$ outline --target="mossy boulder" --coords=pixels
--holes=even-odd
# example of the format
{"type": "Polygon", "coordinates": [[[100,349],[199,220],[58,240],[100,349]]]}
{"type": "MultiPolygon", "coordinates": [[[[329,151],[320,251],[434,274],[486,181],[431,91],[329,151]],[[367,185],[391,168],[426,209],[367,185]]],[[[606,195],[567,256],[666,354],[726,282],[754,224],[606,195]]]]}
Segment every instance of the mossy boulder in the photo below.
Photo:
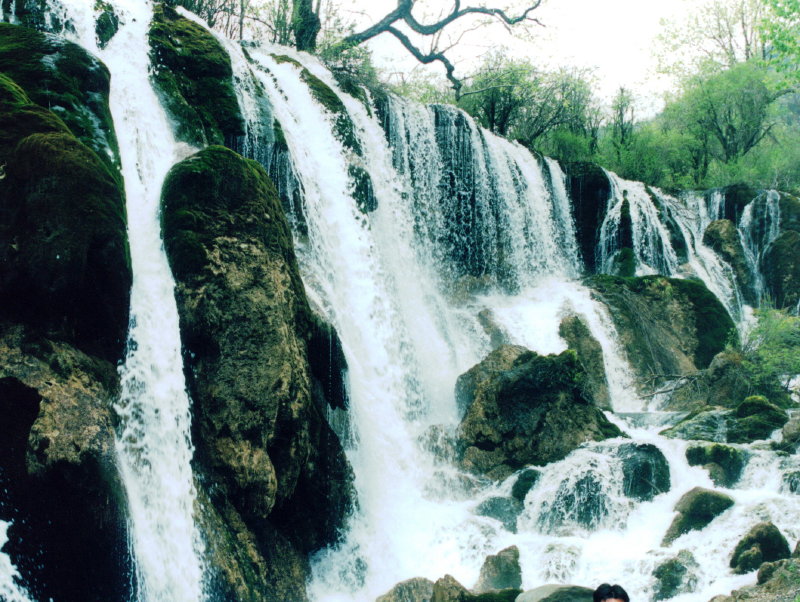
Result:
{"type": "Polygon", "coordinates": [[[150,55],[153,68],[151,77],[173,122],[176,138],[199,148],[208,144],[222,144],[234,146],[238,138],[244,135],[244,123],[233,86],[233,74],[229,55],[213,35],[200,25],[180,15],[172,8],[164,4],[157,4],[154,8],[154,14],[149,33],[150,55]]]}
{"type": "Polygon", "coordinates": [[[586,471],[577,478],[564,478],[559,485],[555,496],[549,501],[544,503],[539,511],[538,524],[541,533],[562,534],[565,530],[572,531],[575,527],[591,531],[598,529],[609,516],[612,503],[606,488],[594,472],[586,471]]]}
{"type": "Polygon", "coordinates": [[[753,306],[757,305],[758,301],[754,285],[754,276],[750,271],[738,231],[734,223],[726,219],[722,219],[711,222],[703,234],[703,242],[719,254],[732,268],[742,291],[746,302],[753,306]]]}
{"type": "Polygon", "coordinates": [[[674,519],[663,539],[662,545],[667,546],[683,534],[693,530],[701,530],[717,517],[733,505],[734,501],[731,497],[719,492],[698,487],[696,487],[681,497],[675,507],[678,514],[674,519]]]}
{"type": "Polygon", "coordinates": [[[782,230],[791,230],[800,232],[800,199],[795,195],[782,192],[779,199],[780,209],[780,226],[782,230]]]}
{"type": "Polygon", "coordinates": [[[653,599],[655,601],[670,599],[680,594],[692,593],[695,589],[697,582],[696,572],[699,566],[694,557],[688,550],[681,550],[676,557],[667,560],[657,565],[653,572],[655,580],[653,599]]]}
{"type": "MultiPolygon", "coordinates": [[[[108,104],[110,76],[107,67],[81,47],[51,34],[42,33],[25,27],[0,23],[0,73],[11,79],[24,90],[31,103],[46,108],[60,119],[77,138],[94,152],[114,177],[118,178],[119,157],[113,122],[108,104]]],[[[0,154],[10,152],[13,147],[0,145],[0,154]]],[[[29,113],[23,112],[22,118],[31,119],[29,113]]],[[[16,129],[23,124],[15,124],[16,129]]]]}
{"type": "Polygon", "coordinates": [[[97,44],[101,49],[105,48],[110,41],[116,34],[119,28],[120,22],[113,5],[103,0],[95,0],[95,28],[97,44]]]}
{"type": "Polygon", "coordinates": [[[524,507],[522,502],[513,497],[494,496],[487,499],[480,503],[476,509],[475,514],[488,517],[493,518],[501,522],[506,530],[512,533],[517,533],[516,523],[518,517],[522,512],[524,507]]]}
{"type": "Polygon", "coordinates": [[[687,440],[697,440],[723,443],[728,441],[728,430],[732,413],[727,408],[712,407],[691,413],[674,426],[661,431],[662,436],[687,440]]]}
{"type": "Polygon", "coordinates": [[[741,402],[736,408],[732,427],[728,436],[728,441],[735,443],[744,443],[767,438],[776,430],[781,428],[788,422],[789,418],[786,411],[771,403],[764,396],[750,396],[741,402]]]}
{"type": "MultiPolygon", "coordinates": [[[[746,206],[758,196],[759,192],[749,184],[743,183],[737,183],[720,189],[715,189],[722,194],[724,200],[721,218],[726,219],[734,223],[738,224],[746,206]]],[[[713,190],[708,193],[716,192],[713,190]]]]}
{"type": "Polygon", "coordinates": [[[488,556],[482,565],[478,581],[473,588],[474,593],[484,593],[506,589],[520,589],[522,584],[521,571],[519,560],[519,549],[515,546],[510,546],[493,555],[488,556]]]}
{"type": "Polygon", "coordinates": [[[772,562],[791,557],[791,552],[787,541],[774,524],[767,522],[763,522],[754,526],[740,541],[737,545],[730,560],[730,566],[736,573],[741,574],[756,570],[764,562],[772,562]]]}
{"type": "Polygon", "coordinates": [[[612,409],[607,379],[605,373],[604,357],[602,347],[581,318],[574,315],[563,319],[559,326],[559,334],[567,343],[570,349],[574,349],[586,374],[586,384],[587,392],[596,406],[606,410],[612,409]]]}
{"type": "Polygon", "coordinates": [[[534,487],[541,477],[541,472],[535,469],[527,468],[520,473],[512,488],[511,494],[513,498],[521,502],[524,502],[525,498],[531,489],[534,487]]]}
{"type": "Polygon", "coordinates": [[[693,412],[712,406],[719,406],[733,408],[749,395],[756,385],[748,375],[743,365],[744,358],[740,351],[731,348],[727,348],[715,356],[707,369],[690,376],[684,380],[675,384],[664,409],[675,411],[686,411],[693,412]]]}
{"type": "MultiPolygon", "coordinates": [[[[216,483],[209,493],[231,529],[255,537],[260,550],[287,546],[301,557],[333,541],[352,501],[352,474],[339,441],[325,420],[326,388],[315,377],[309,359],[309,341],[320,335],[320,326],[311,314],[300,277],[289,230],[273,187],[261,166],[223,147],[211,146],[172,167],[165,181],[162,196],[162,217],[165,247],[176,279],[176,291],[188,384],[194,402],[196,459],[200,474],[216,483]]],[[[260,591],[264,599],[302,599],[305,575],[293,569],[294,583],[288,585],[284,566],[268,561],[264,583],[283,583],[282,589],[260,591]]],[[[281,552],[281,558],[294,559],[290,552],[281,552]]]]}
{"type": "Polygon", "coordinates": [[[0,76],[0,157],[6,171],[0,183],[0,257],[3,267],[0,277],[0,316],[10,320],[27,323],[50,337],[68,341],[87,352],[117,362],[123,355],[128,325],[129,293],[132,280],[121,182],[108,165],[73,135],[62,120],[53,113],[33,103],[25,90],[8,77],[0,76]]]}
{"type": "Polygon", "coordinates": [[[119,381],[115,364],[86,354],[66,343],[42,338],[31,328],[0,321],[0,488],[3,492],[0,519],[11,523],[4,551],[11,556],[24,581],[32,600],[119,600],[131,597],[125,500],[116,465],[113,404],[119,396],[119,381]]]}
{"type": "Polygon", "coordinates": [[[504,478],[527,465],[543,465],[563,458],[583,443],[621,436],[621,432],[583,395],[585,375],[574,351],[568,350],[559,355],[542,356],[518,347],[501,347],[493,352],[480,364],[472,368],[457,386],[465,396],[472,392],[471,399],[467,399],[467,410],[457,432],[461,464],[466,470],[496,478],[504,478]]]}
{"type": "Polygon", "coordinates": [[[699,281],[650,276],[635,278],[624,278],[609,276],[593,276],[586,282],[609,307],[622,344],[633,367],[642,378],[664,375],[674,376],[693,373],[708,366],[712,360],[736,334],[734,323],[719,300],[699,281]]]}
{"type": "Polygon", "coordinates": [[[611,184],[604,170],[597,164],[585,162],[567,162],[562,165],[566,178],[566,188],[572,203],[572,208],[575,224],[577,240],[583,262],[588,273],[593,273],[597,271],[595,253],[599,240],[600,229],[602,225],[611,195],[611,184]]]}
{"type": "Polygon", "coordinates": [[[671,484],[669,465],[662,452],[655,446],[651,444],[645,444],[625,443],[618,448],[617,453],[622,461],[623,483],[623,491],[626,496],[637,501],[650,501],[657,495],[669,491],[671,484]]]}
{"type": "Polygon", "coordinates": [[[747,460],[746,455],[742,450],[725,445],[714,444],[710,445],[700,445],[690,446],[686,451],[686,457],[690,466],[702,466],[707,469],[712,480],[716,485],[730,488],[739,480],[747,460]]]}
{"type": "Polygon", "coordinates": [[[761,264],[767,287],[777,307],[782,308],[795,308],[800,300],[800,231],[788,230],[780,234],[776,240],[769,246],[764,255],[761,264]]]}

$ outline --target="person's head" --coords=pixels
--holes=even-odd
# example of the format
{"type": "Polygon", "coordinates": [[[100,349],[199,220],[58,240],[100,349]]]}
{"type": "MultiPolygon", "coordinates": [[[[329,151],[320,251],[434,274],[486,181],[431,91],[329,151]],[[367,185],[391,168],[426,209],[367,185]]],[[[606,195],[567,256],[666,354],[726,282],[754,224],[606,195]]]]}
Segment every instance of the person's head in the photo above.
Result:
{"type": "Polygon", "coordinates": [[[604,583],[595,590],[593,596],[593,602],[630,602],[629,596],[621,586],[615,584],[611,585],[604,583]]]}

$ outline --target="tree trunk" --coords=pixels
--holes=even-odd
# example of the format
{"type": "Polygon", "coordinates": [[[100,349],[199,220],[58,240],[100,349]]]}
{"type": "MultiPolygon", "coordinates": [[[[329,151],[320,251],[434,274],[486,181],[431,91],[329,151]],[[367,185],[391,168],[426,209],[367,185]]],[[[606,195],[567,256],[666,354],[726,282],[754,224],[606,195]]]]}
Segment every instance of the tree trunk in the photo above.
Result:
{"type": "Polygon", "coordinates": [[[292,28],[295,38],[295,45],[298,50],[313,52],[316,48],[316,39],[321,27],[319,16],[313,9],[312,0],[293,0],[292,28]]]}

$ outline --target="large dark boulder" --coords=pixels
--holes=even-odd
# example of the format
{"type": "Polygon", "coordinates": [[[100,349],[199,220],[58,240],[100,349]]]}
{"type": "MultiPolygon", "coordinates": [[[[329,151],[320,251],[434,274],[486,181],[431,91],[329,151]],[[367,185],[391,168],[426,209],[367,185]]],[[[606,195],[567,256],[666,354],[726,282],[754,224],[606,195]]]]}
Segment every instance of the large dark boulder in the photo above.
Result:
{"type": "Polygon", "coordinates": [[[737,545],[730,560],[730,566],[736,573],[743,574],[757,569],[764,562],[772,562],[791,557],[791,552],[787,541],[774,524],[767,522],[763,522],[754,526],[740,541],[737,545]]]}
{"type": "Polygon", "coordinates": [[[430,602],[433,592],[434,583],[428,579],[419,577],[406,580],[397,584],[387,593],[378,597],[374,602],[430,602]]]}
{"type": "Polygon", "coordinates": [[[643,444],[625,443],[618,448],[617,453],[622,461],[623,487],[626,496],[639,501],[649,501],[659,494],[669,491],[671,483],[668,463],[662,452],[655,446],[651,444],[643,444]]]}
{"type": "Polygon", "coordinates": [[[579,249],[587,272],[592,273],[596,271],[596,262],[595,253],[599,240],[599,234],[608,206],[611,195],[611,184],[604,170],[597,164],[585,162],[567,162],[562,165],[566,178],[566,189],[571,200],[579,249]]]}
{"type": "Polygon", "coordinates": [[[750,394],[756,385],[746,372],[743,366],[744,359],[740,351],[732,349],[726,349],[714,357],[708,368],[674,384],[665,408],[674,411],[688,411],[692,412],[712,406],[734,407],[750,394]]]}
{"type": "Polygon", "coordinates": [[[600,344],[580,317],[572,315],[563,319],[559,326],[559,334],[567,343],[570,349],[576,350],[579,361],[586,374],[586,389],[594,404],[602,409],[610,410],[612,407],[605,370],[603,351],[600,344]]]}
{"type": "Polygon", "coordinates": [[[180,140],[199,147],[209,144],[223,144],[234,147],[238,138],[244,135],[244,123],[233,86],[233,73],[228,53],[212,34],[200,25],[180,15],[173,8],[159,2],[155,7],[149,34],[150,56],[153,67],[152,80],[160,94],[164,105],[172,118],[176,136],[180,140]]]}
{"type": "Polygon", "coordinates": [[[673,521],[663,539],[662,545],[668,545],[682,535],[692,530],[699,530],[708,525],[711,521],[733,505],[734,501],[730,496],[714,491],[696,487],[681,497],[675,507],[678,514],[673,521]]]}
{"type": "Polygon", "coordinates": [[[194,403],[194,437],[199,472],[215,484],[208,492],[232,531],[253,535],[267,571],[253,582],[231,584],[237,597],[251,599],[263,598],[298,599],[304,598],[305,554],[333,542],[351,504],[352,474],[339,441],[325,420],[325,390],[338,387],[340,381],[318,382],[309,361],[309,341],[320,338],[320,325],[310,312],[294,255],[291,236],[275,191],[261,166],[223,147],[209,147],[173,167],[164,183],[162,218],[166,251],[174,274],[188,384],[194,403]],[[278,544],[280,556],[299,569],[290,570],[266,553],[278,544]]]}
{"type": "Polygon", "coordinates": [[[542,504],[537,521],[540,531],[546,533],[563,533],[565,530],[571,532],[575,526],[589,531],[593,531],[600,527],[605,519],[609,516],[612,503],[605,486],[597,474],[587,471],[576,479],[564,478],[561,482],[553,499],[542,504]]]}
{"type": "Polygon", "coordinates": [[[481,363],[460,378],[456,389],[474,393],[457,432],[461,453],[461,465],[469,471],[495,478],[505,478],[515,471],[529,465],[542,465],[562,459],[583,443],[616,437],[622,434],[586,397],[583,391],[584,373],[573,350],[568,350],[559,355],[542,356],[520,348],[501,347],[493,352],[481,363]],[[483,373],[484,379],[475,378],[483,373]]]}
{"type": "Polygon", "coordinates": [[[703,234],[703,242],[715,251],[730,265],[733,270],[746,302],[753,306],[758,305],[758,300],[754,286],[754,276],[749,267],[741,241],[739,233],[734,223],[729,220],[722,219],[711,222],[703,234]]]}
{"type": "Polygon", "coordinates": [[[703,466],[709,473],[712,480],[716,485],[730,488],[739,480],[747,460],[746,455],[742,450],[725,445],[713,444],[709,445],[698,445],[690,446],[686,451],[686,457],[690,466],[703,466]]]}
{"type": "Polygon", "coordinates": [[[622,345],[634,369],[642,380],[650,380],[694,373],[699,369],[708,367],[712,360],[736,334],[734,323],[719,300],[700,281],[651,276],[635,278],[623,278],[608,276],[593,276],[586,282],[608,306],[622,345]]]}
{"type": "Polygon", "coordinates": [[[776,306],[780,308],[795,308],[800,300],[800,231],[788,230],[780,234],[776,240],[769,246],[764,254],[761,264],[768,290],[776,306]]]}
{"type": "Polygon", "coordinates": [[[0,323],[0,451],[0,519],[12,522],[4,550],[14,561],[33,600],[53,599],[71,601],[128,599],[132,596],[124,495],[115,465],[113,404],[119,395],[119,383],[115,365],[88,355],[65,343],[45,339],[23,326],[0,323]]]}
{"type": "MultiPolygon", "coordinates": [[[[0,162],[5,170],[0,185],[0,318],[28,324],[49,338],[67,341],[87,352],[115,362],[122,358],[128,325],[129,295],[132,278],[127,241],[122,182],[108,154],[108,140],[113,138],[113,128],[86,128],[79,141],[64,121],[93,112],[80,104],[86,97],[70,87],[63,98],[41,91],[50,85],[63,92],[67,81],[73,86],[107,91],[108,82],[106,69],[77,46],[61,45],[48,36],[19,27],[0,24],[0,70],[20,76],[19,83],[4,75],[0,76],[0,162]],[[45,65],[63,60],[67,54],[81,58],[64,64],[65,74],[55,76],[45,65]],[[35,97],[45,104],[63,102],[65,109],[57,114],[36,103],[35,97]],[[103,150],[100,156],[90,146],[103,150]]],[[[108,112],[100,90],[91,96],[108,112]]]]}

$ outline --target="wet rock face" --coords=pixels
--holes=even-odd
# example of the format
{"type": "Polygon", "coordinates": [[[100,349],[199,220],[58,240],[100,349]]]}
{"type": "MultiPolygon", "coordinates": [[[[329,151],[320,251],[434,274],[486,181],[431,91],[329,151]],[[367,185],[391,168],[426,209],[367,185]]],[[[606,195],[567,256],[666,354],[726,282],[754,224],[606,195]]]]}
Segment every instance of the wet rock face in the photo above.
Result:
{"type": "Polygon", "coordinates": [[[399,583],[384,595],[378,597],[375,602],[427,602],[432,598],[434,583],[428,579],[422,578],[413,578],[399,583]]]}
{"type": "Polygon", "coordinates": [[[800,300],[800,232],[789,230],[782,233],[770,246],[765,253],[762,262],[762,268],[768,289],[774,299],[776,307],[783,308],[795,308],[800,300]]]}
{"type": "Polygon", "coordinates": [[[562,164],[566,177],[566,189],[573,202],[572,206],[575,222],[577,239],[582,258],[586,267],[587,272],[592,273],[596,271],[595,250],[599,241],[599,233],[611,194],[611,186],[607,176],[600,166],[596,164],[583,162],[562,164]]]}
{"type": "Polygon", "coordinates": [[[576,351],[579,361],[586,373],[586,386],[587,392],[595,405],[605,410],[612,409],[611,401],[605,371],[602,348],[597,340],[592,335],[585,323],[577,316],[569,316],[563,319],[559,327],[559,335],[565,340],[570,348],[576,351]]]}
{"type": "Polygon", "coordinates": [[[0,105],[0,160],[5,172],[0,187],[0,318],[31,325],[47,337],[68,341],[86,352],[114,361],[122,358],[128,325],[129,292],[132,279],[127,242],[122,185],[112,158],[116,149],[107,104],[108,75],[103,66],[78,47],[25,28],[0,24],[0,105]],[[75,89],[84,86],[95,104],[84,106],[87,91],[75,89]],[[45,108],[51,102],[61,107],[57,114],[45,108]],[[94,125],[79,129],[81,116],[94,125]],[[98,125],[104,113],[108,119],[108,125],[98,125]],[[52,71],[47,66],[54,61],[60,70],[52,71]]]}
{"type": "Polygon", "coordinates": [[[544,585],[525,592],[521,596],[517,598],[516,602],[593,602],[593,590],[586,587],[571,585],[544,585]]]}
{"type": "Polygon", "coordinates": [[[653,574],[656,580],[653,597],[654,601],[670,599],[680,594],[693,592],[698,581],[695,572],[699,567],[693,555],[687,550],[681,550],[676,557],[667,560],[661,563],[654,569],[653,574]]]}
{"type": "Polygon", "coordinates": [[[623,488],[626,496],[639,501],[650,501],[658,494],[669,491],[671,483],[668,463],[662,452],[652,444],[635,444],[631,443],[620,446],[617,452],[622,460],[623,478],[623,488]]]}
{"type": "Polygon", "coordinates": [[[544,357],[518,347],[501,347],[493,352],[481,363],[460,378],[457,388],[469,403],[457,434],[463,468],[472,472],[500,479],[527,465],[543,465],[563,458],[584,442],[602,440],[621,435],[619,429],[608,421],[603,414],[585,398],[582,387],[585,376],[573,351],[544,357]]]}
{"type": "Polygon", "coordinates": [[[131,595],[123,496],[115,467],[112,402],[119,391],[116,370],[112,364],[86,355],[66,344],[42,339],[25,328],[4,323],[0,327],[0,410],[4,418],[0,423],[0,489],[4,494],[0,501],[0,519],[13,521],[5,551],[12,556],[34,599],[84,600],[93,599],[126,599],[131,595]]]}
{"type": "Polygon", "coordinates": [[[511,546],[493,555],[487,557],[481,569],[479,579],[472,591],[480,594],[496,590],[511,589],[519,589],[522,583],[519,559],[519,549],[515,546],[511,546]]]}
{"type": "Polygon", "coordinates": [[[668,545],[688,531],[702,529],[718,516],[734,504],[734,500],[727,495],[714,491],[696,487],[684,495],[677,503],[675,509],[679,513],[674,519],[663,539],[662,545],[668,545]]]}
{"type": "Polygon", "coordinates": [[[756,525],[747,533],[737,545],[730,560],[730,565],[734,572],[741,574],[755,570],[764,562],[772,562],[790,557],[791,553],[787,541],[774,524],[767,521],[756,525]]]}
{"type": "MultiPolygon", "coordinates": [[[[210,147],[174,166],[163,188],[163,225],[166,250],[176,279],[176,291],[188,381],[194,403],[196,455],[200,472],[217,483],[211,497],[232,530],[252,533],[262,550],[278,544],[271,533],[278,531],[301,556],[332,541],[351,504],[352,473],[339,442],[324,418],[324,398],[316,399],[314,391],[323,391],[309,364],[308,342],[320,328],[309,309],[294,255],[291,236],[274,190],[261,166],[221,147],[210,147]]],[[[262,596],[276,596],[275,582],[291,580],[279,563],[265,562],[262,596]]],[[[304,576],[296,580],[290,598],[304,596],[304,576]]],[[[290,585],[279,591],[292,591],[290,585]]]]}
{"type": "Polygon", "coordinates": [[[654,276],[631,278],[621,278],[609,276],[595,276],[588,279],[587,283],[609,307],[623,347],[636,373],[643,380],[691,374],[709,365],[716,354],[722,351],[729,339],[736,336],[735,326],[723,306],[702,282],[654,276]]]}
{"type": "Polygon", "coordinates": [[[706,229],[703,235],[703,242],[719,254],[733,269],[747,303],[756,307],[758,302],[754,285],[753,275],[749,270],[739,234],[734,223],[729,220],[723,219],[712,222],[706,229]]]}

